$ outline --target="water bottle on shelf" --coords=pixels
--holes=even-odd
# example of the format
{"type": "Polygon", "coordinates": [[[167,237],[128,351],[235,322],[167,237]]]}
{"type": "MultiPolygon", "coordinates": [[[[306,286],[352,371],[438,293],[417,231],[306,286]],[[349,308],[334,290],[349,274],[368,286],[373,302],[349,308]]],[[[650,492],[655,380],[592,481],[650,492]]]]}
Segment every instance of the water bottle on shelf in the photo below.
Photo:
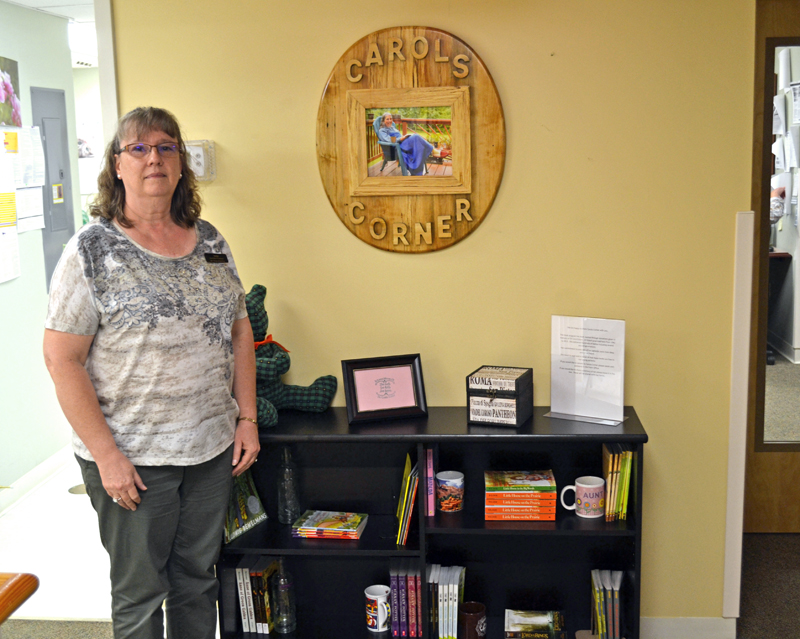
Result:
{"type": "Polygon", "coordinates": [[[293,632],[296,628],[296,619],[295,596],[292,579],[290,573],[285,569],[284,560],[281,556],[279,560],[278,571],[272,582],[273,614],[275,632],[285,634],[293,632]]]}
{"type": "Polygon", "coordinates": [[[282,460],[279,473],[278,502],[278,519],[281,524],[292,524],[299,518],[301,511],[297,494],[297,488],[296,467],[291,458],[290,452],[288,447],[284,447],[282,454],[282,460]]]}

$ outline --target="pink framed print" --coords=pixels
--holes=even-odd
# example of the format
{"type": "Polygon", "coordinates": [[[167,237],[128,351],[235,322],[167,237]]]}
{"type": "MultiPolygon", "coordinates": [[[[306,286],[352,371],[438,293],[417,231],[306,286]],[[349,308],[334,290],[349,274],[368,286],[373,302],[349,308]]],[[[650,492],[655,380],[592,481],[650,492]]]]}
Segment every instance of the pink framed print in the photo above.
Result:
{"type": "Polygon", "coordinates": [[[406,355],[342,361],[345,392],[349,423],[406,417],[427,416],[427,410],[420,358],[419,354],[406,355]]]}

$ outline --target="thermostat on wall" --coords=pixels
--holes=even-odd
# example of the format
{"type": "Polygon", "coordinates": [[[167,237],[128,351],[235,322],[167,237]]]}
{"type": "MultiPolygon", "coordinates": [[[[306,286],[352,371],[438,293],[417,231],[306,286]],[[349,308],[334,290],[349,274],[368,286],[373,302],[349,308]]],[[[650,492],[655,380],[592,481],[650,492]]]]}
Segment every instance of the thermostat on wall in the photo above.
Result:
{"type": "Polygon", "coordinates": [[[188,159],[189,165],[198,181],[213,181],[216,176],[215,145],[213,141],[207,140],[196,140],[184,142],[188,159]]]}

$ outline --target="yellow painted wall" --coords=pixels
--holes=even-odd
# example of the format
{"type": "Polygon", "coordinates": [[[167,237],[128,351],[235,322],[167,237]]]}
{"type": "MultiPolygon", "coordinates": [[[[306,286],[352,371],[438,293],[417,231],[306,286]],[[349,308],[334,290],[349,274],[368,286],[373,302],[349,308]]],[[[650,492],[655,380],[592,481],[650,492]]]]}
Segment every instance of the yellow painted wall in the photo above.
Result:
{"type": "Polygon", "coordinates": [[[755,0],[525,0],[406,0],[401,3],[251,0],[115,1],[113,7],[121,110],[152,103],[174,110],[189,137],[216,141],[219,178],[204,188],[205,214],[229,239],[246,286],[261,282],[269,288],[270,331],[292,351],[291,382],[306,384],[319,374],[340,374],[340,359],[421,352],[429,405],[463,404],[465,375],[483,363],[534,367],[536,405],[549,404],[550,315],[561,314],[619,318],[627,321],[626,402],[635,406],[651,438],[646,448],[642,615],[650,617],[717,617],[721,616],[731,329],[734,214],[749,208],[755,0]],[[478,52],[492,73],[505,109],[508,145],[505,175],[492,210],[475,233],[450,249],[427,255],[399,255],[376,250],[353,237],[335,216],[322,187],[315,154],[315,117],[325,82],[339,56],[354,42],[375,30],[398,25],[426,25],[452,32],[478,52]]]}

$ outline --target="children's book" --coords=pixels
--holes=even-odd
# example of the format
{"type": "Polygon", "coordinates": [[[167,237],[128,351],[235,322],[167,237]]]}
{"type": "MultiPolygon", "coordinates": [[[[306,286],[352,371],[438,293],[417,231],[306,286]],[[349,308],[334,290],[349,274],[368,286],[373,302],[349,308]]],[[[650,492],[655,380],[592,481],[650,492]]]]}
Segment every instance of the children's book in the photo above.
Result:
{"type": "Polygon", "coordinates": [[[224,542],[228,543],[253,527],[266,520],[267,516],[253,481],[250,471],[246,472],[233,478],[224,528],[224,542]]]}
{"type": "Polygon", "coordinates": [[[611,574],[609,570],[600,570],[600,577],[604,592],[605,604],[605,613],[608,639],[614,639],[617,635],[614,625],[613,602],[613,592],[611,574]]]}
{"type": "Polygon", "coordinates": [[[464,600],[465,567],[461,566],[456,566],[454,572],[452,585],[454,598],[453,605],[451,612],[451,635],[452,639],[457,639],[458,613],[459,606],[464,600]]]}
{"type": "Polygon", "coordinates": [[[407,581],[407,565],[405,561],[401,561],[398,572],[399,594],[399,621],[400,637],[409,637],[408,616],[408,604],[407,581]]]}
{"type": "Polygon", "coordinates": [[[249,566],[253,558],[247,556],[243,557],[235,570],[237,585],[238,601],[239,603],[243,632],[250,632],[250,620],[246,594],[246,590],[250,588],[249,579],[249,566]]]}
{"type": "Polygon", "coordinates": [[[239,590],[240,598],[240,608],[242,603],[242,597],[244,601],[244,609],[247,615],[247,620],[246,625],[243,617],[243,628],[246,627],[245,632],[257,632],[254,603],[252,595],[252,586],[250,576],[250,568],[254,565],[257,560],[257,556],[245,555],[237,566],[237,584],[242,583],[239,590]]]}
{"type": "Polygon", "coordinates": [[[257,632],[267,635],[273,632],[274,628],[274,620],[272,612],[272,606],[270,598],[270,586],[272,578],[277,572],[279,567],[279,562],[272,557],[266,556],[262,556],[252,569],[251,574],[255,572],[255,582],[252,584],[254,600],[254,608],[256,597],[258,600],[258,607],[261,613],[261,630],[258,630],[258,620],[257,623],[257,632]]]}
{"type": "Polygon", "coordinates": [[[425,485],[426,493],[426,516],[435,516],[436,491],[435,482],[435,476],[438,465],[438,444],[433,444],[425,448],[426,460],[425,485]]]}
{"type": "Polygon", "coordinates": [[[440,608],[439,591],[439,580],[442,567],[440,564],[433,564],[431,571],[431,576],[429,582],[431,594],[430,615],[431,626],[429,635],[431,639],[435,639],[439,637],[439,612],[440,608]]]}
{"type": "Polygon", "coordinates": [[[414,564],[414,560],[409,559],[407,562],[407,568],[406,572],[408,599],[408,613],[409,637],[416,637],[421,635],[421,632],[418,636],[417,621],[417,610],[418,602],[416,584],[416,576],[414,564]]]}
{"type": "Polygon", "coordinates": [[[356,539],[360,538],[368,519],[368,515],[364,513],[357,513],[334,511],[306,510],[292,526],[292,537],[308,537],[321,538],[326,537],[356,539]]]}
{"type": "Polygon", "coordinates": [[[559,611],[528,611],[505,609],[505,639],[567,639],[567,633],[565,627],[563,613],[559,611]]]}
{"type": "Polygon", "coordinates": [[[406,499],[406,503],[403,509],[403,517],[400,523],[397,542],[398,545],[405,545],[408,537],[408,533],[411,525],[411,518],[413,514],[413,509],[416,498],[417,489],[419,482],[419,472],[416,464],[411,472],[408,479],[406,499]]]}
{"type": "Polygon", "coordinates": [[[615,639],[622,639],[622,632],[620,624],[620,589],[622,584],[623,572],[615,570],[616,571],[611,571],[611,576],[613,600],[613,608],[615,639]]]}
{"type": "Polygon", "coordinates": [[[414,569],[415,576],[417,595],[417,620],[418,636],[422,637],[423,635],[422,600],[424,596],[422,588],[422,582],[421,580],[422,576],[418,565],[415,560],[415,571],[414,569]]]}
{"type": "Polygon", "coordinates": [[[555,480],[552,470],[543,470],[539,471],[484,471],[485,487],[486,492],[499,492],[503,493],[556,492],[556,486],[555,480]]]}
{"type": "Polygon", "coordinates": [[[450,571],[449,567],[442,566],[440,571],[437,590],[438,604],[438,638],[443,639],[447,638],[446,627],[446,621],[448,618],[449,611],[447,595],[447,585],[450,571]]]}
{"type": "Polygon", "coordinates": [[[391,628],[393,637],[400,637],[399,622],[399,589],[398,574],[399,570],[397,560],[393,560],[390,564],[390,595],[391,617],[391,628]]]}

